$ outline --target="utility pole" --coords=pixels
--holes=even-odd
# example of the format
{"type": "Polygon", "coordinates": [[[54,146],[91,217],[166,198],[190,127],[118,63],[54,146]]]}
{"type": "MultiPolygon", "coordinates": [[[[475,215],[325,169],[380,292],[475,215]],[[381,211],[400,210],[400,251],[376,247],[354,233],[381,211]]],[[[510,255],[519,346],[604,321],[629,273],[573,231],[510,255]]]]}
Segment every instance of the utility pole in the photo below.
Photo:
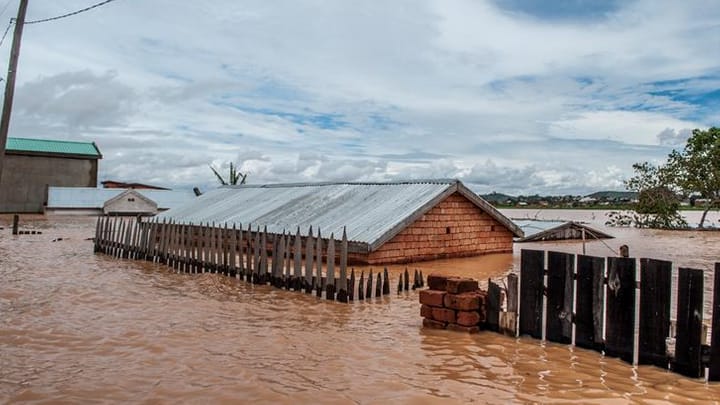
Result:
{"type": "Polygon", "coordinates": [[[3,168],[12,107],[15,87],[15,80],[21,41],[22,34],[25,21],[26,10],[28,5],[28,0],[20,0],[17,18],[16,18],[11,52],[9,62],[5,90],[4,102],[2,112],[0,119],[0,181],[2,178],[3,168]]]}

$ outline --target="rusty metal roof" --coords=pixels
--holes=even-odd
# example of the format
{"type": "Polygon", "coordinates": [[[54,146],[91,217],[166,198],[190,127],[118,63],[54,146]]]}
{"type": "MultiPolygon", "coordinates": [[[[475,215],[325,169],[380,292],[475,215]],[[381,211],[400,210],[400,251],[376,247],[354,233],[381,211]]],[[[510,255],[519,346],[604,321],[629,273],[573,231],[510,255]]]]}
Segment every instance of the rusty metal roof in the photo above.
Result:
{"type": "Polygon", "coordinates": [[[266,227],[271,233],[294,232],[299,227],[302,235],[307,235],[309,227],[313,226],[315,233],[320,227],[323,237],[329,237],[332,232],[338,239],[346,226],[348,240],[367,244],[369,252],[375,250],[451,194],[459,192],[507,227],[517,236],[522,236],[521,229],[457,180],[438,180],[422,180],[380,183],[309,183],[227,186],[209,191],[191,202],[160,214],[159,219],[172,219],[181,223],[208,223],[266,227]]]}

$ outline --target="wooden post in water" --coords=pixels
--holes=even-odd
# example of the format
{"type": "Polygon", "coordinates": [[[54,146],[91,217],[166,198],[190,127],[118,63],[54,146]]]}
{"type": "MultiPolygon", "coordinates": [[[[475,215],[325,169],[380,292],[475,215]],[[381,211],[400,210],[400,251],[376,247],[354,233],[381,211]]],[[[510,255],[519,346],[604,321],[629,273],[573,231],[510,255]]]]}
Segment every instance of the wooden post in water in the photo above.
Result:
{"type": "Polygon", "coordinates": [[[689,268],[678,268],[677,315],[677,330],[674,361],[672,363],[672,370],[688,377],[697,378],[702,377],[704,370],[701,359],[702,355],[701,345],[702,341],[701,335],[703,328],[702,320],[703,314],[703,271],[689,268]]]}
{"type": "Polygon", "coordinates": [[[95,235],[93,239],[93,250],[96,254],[99,250],[99,244],[98,240],[100,228],[100,216],[98,216],[96,222],[95,231],[95,235]]]}
{"type": "Polygon", "coordinates": [[[300,291],[302,286],[302,248],[301,235],[299,225],[297,228],[296,235],[294,241],[294,246],[293,257],[294,261],[293,274],[293,278],[291,283],[293,291],[300,291]]]}
{"type": "Polygon", "coordinates": [[[312,271],[314,262],[313,261],[315,251],[313,241],[314,241],[313,232],[312,226],[309,226],[308,234],[306,238],[305,253],[304,279],[303,286],[304,291],[309,294],[312,293],[313,288],[312,281],[312,271]]]}
{"type": "Polygon", "coordinates": [[[712,331],[711,342],[710,361],[708,377],[708,381],[720,381],[720,263],[715,263],[714,274],[712,312],[712,331]]]}
{"type": "Polygon", "coordinates": [[[407,291],[409,290],[409,273],[407,268],[406,266],[404,273],[404,290],[407,291]]]}
{"type": "Polygon", "coordinates": [[[268,268],[267,240],[267,226],[264,227],[260,243],[261,250],[260,255],[261,253],[261,261],[259,283],[262,284],[266,284],[267,280],[268,268]]]}
{"type": "Polygon", "coordinates": [[[19,216],[18,214],[14,214],[13,216],[12,227],[12,235],[18,235],[19,221],[19,216]]]}
{"type": "Polygon", "coordinates": [[[527,334],[537,339],[542,339],[543,300],[544,286],[544,251],[521,249],[520,298],[520,306],[519,335],[527,334]]]}
{"type": "MultiPolygon", "coordinates": [[[[382,294],[385,295],[389,295],[390,293],[390,283],[388,271],[387,267],[384,268],[383,276],[384,280],[383,283],[383,287],[382,294]]],[[[416,274],[417,276],[417,271],[416,274]]]]}
{"type": "Polygon", "coordinates": [[[402,272],[399,276],[398,281],[397,290],[398,296],[403,290],[403,277],[402,272]]]}
{"type": "Polygon", "coordinates": [[[293,268],[292,243],[292,236],[289,231],[286,238],[286,243],[284,263],[283,276],[283,288],[289,290],[291,289],[293,268]]]}
{"type": "Polygon", "coordinates": [[[365,297],[364,296],[364,271],[361,271],[361,274],[358,283],[358,300],[362,301],[365,297]]]}
{"type": "Polygon", "coordinates": [[[246,235],[247,236],[247,240],[245,248],[245,267],[244,265],[245,281],[250,282],[252,278],[253,267],[252,252],[252,227],[251,223],[248,223],[248,227],[246,235]]]}
{"type": "Polygon", "coordinates": [[[327,255],[327,271],[325,287],[326,291],[326,300],[335,300],[335,284],[334,280],[335,276],[334,268],[335,264],[335,244],[334,235],[335,234],[331,233],[330,238],[328,242],[327,255]]]}
{"type": "Polygon", "coordinates": [[[341,247],[340,271],[337,299],[338,301],[348,303],[347,282],[347,252],[348,244],[346,232],[344,227],[342,236],[341,247]]]}
{"type": "Polygon", "coordinates": [[[668,369],[668,361],[666,340],[669,336],[670,322],[671,298],[672,263],[668,261],[642,258],[640,262],[641,266],[639,333],[639,345],[638,364],[649,364],[668,369]]]}
{"type": "Polygon", "coordinates": [[[548,255],[547,302],[546,339],[549,341],[567,344],[572,343],[572,320],[574,293],[574,276],[575,256],[572,254],[550,251],[548,255]]]}
{"type": "Polygon", "coordinates": [[[513,273],[507,275],[507,304],[505,316],[505,321],[503,325],[504,333],[510,336],[517,336],[517,321],[519,284],[518,275],[513,273]]]}
{"type": "Polygon", "coordinates": [[[320,299],[325,288],[323,281],[322,270],[322,256],[323,243],[321,235],[321,231],[319,227],[318,228],[316,242],[316,267],[315,286],[316,296],[320,299]]]}
{"type": "Polygon", "coordinates": [[[577,258],[577,286],[576,290],[575,343],[578,347],[599,351],[603,351],[604,345],[603,329],[604,325],[604,299],[605,287],[604,283],[605,271],[605,258],[580,255],[577,258]]]}
{"type": "Polygon", "coordinates": [[[378,271],[377,276],[376,284],[375,289],[375,297],[377,298],[381,296],[382,294],[382,275],[380,271],[378,271]]]}
{"type": "Polygon", "coordinates": [[[636,259],[628,258],[608,257],[608,270],[606,316],[607,323],[606,327],[605,354],[611,357],[619,357],[623,360],[632,364],[634,359],[635,314],[636,278],[636,259]]]}
{"type": "Polygon", "coordinates": [[[355,275],[354,268],[351,268],[351,272],[350,279],[348,287],[348,299],[349,301],[353,301],[355,297],[354,290],[355,292],[355,283],[356,285],[355,279],[355,275]]]}
{"type": "Polygon", "coordinates": [[[365,292],[366,292],[366,299],[368,299],[372,298],[373,278],[373,271],[371,268],[369,271],[365,292]]]}
{"type": "Polygon", "coordinates": [[[261,265],[261,256],[260,252],[261,246],[261,242],[260,227],[256,225],[256,230],[254,240],[253,270],[253,278],[252,282],[257,285],[260,281],[261,265]]]}
{"type": "Polygon", "coordinates": [[[425,284],[423,276],[422,270],[419,270],[420,288],[421,286],[421,288],[425,286],[425,284]]]}
{"type": "Polygon", "coordinates": [[[486,329],[497,332],[499,331],[499,320],[500,306],[501,290],[498,284],[497,284],[490,279],[488,279],[487,309],[486,322],[486,329]]]}

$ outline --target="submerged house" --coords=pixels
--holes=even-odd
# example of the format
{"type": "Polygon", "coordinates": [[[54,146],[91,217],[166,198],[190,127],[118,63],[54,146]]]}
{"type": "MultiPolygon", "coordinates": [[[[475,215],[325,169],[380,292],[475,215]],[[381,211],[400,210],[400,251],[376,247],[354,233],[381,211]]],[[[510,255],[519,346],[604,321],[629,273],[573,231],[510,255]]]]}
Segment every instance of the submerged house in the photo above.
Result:
{"type": "Polygon", "coordinates": [[[512,251],[514,237],[523,237],[523,232],[518,226],[457,180],[419,180],[381,183],[313,183],[225,186],[208,192],[188,203],[163,213],[158,218],[186,224],[216,224],[240,227],[267,228],[268,232],[276,234],[293,233],[299,228],[302,236],[308,236],[311,225],[316,233],[320,230],[325,240],[332,234],[339,239],[345,228],[349,242],[349,261],[357,263],[403,263],[441,258],[459,257],[512,251]]]}
{"type": "Polygon", "coordinates": [[[7,141],[4,168],[0,182],[0,213],[14,212],[21,213],[42,213],[47,199],[48,186],[81,187],[96,187],[98,174],[98,161],[102,156],[95,143],[39,139],[16,138],[10,137],[7,141]]]}
{"type": "Polygon", "coordinates": [[[581,223],[570,221],[544,221],[527,219],[525,220],[513,220],[523,231],[526,236],[516,239],[516,242],[535,242],[565,240],[589,240],[610,239],[615,237],[611,235],[593,228],[581,223]]]}
{"type": "Polygon", "coordinates": [[[47,205],[45,209],[45,214],[71,215],[152,215],[189,202],[196,198],[193,191],[144,189],[99,188],[91,187],[48,187],[47,205]]]}

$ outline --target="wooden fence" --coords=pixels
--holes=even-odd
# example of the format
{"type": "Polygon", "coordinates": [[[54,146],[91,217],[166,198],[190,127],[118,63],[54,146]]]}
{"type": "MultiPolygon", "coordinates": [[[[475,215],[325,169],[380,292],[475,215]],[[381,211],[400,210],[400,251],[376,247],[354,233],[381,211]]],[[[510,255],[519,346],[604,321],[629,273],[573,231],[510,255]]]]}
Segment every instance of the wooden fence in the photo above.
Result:
{"type": "Polygon", "coordinates": [[[507,307],[501,311],[501,287],[490,280],[488,295],[488,328],[565,344],[573,344],[579,347],[602,352],[607,356],[619,358],[629,363],[655,365],[690,377],[699,378],[705,374],[705,368],[709,366],[708,381],[720,381],[720,263],[715,264],[712,312],[712,336],[709,346],[704,341],[706,335],[703,314],[704,279],[702,270],[679,267],[676,294],[676,319],[674,325],[671,316],[672,262],[645,258],[639,260],[640,281],[636,281],[637,262],[634,258],[612,257],[605,258],[535,250],[521,250],[520,288],[518,293],[516,274],[507,278],[507,307]],[[669,350],[668,343],[674,339],[674,350],[669,350]],[[514,317],[519,306],[519,325],[514,317]]]}
{"type": "MultiPolygon", "coordinates": [[[[278,288],[314,294],[318,297],[345,303],[352,301],[369,299],[390,294],[390,280],[387,268],[374,274],[371,268],[366,276],[363,270],[357,280],[354,269],[347,269],[348,243],[344,229],[341,241],[336,241],[332,233],[328,239],[323,239],[319,228],[315,236],[311,226],[307,236],[301,236],[299,227],[294,236],[288,233],[274,234],[248,224],[247,229],[209,224],[180,224],[164,220],[141,221],[134,218],[105,216],[98,218],[94,241],[94,251],[120,258],[143,260],[164,264],[180,272],[191,273],[218,273],[256,284],[269,284],[278,288]]],[[[407,269],[398,279],[398,292],[410,289],[410,275],[407,269]]],[[[422,274],[415,270],[413,288],[423,286],[422,274]]]]}

